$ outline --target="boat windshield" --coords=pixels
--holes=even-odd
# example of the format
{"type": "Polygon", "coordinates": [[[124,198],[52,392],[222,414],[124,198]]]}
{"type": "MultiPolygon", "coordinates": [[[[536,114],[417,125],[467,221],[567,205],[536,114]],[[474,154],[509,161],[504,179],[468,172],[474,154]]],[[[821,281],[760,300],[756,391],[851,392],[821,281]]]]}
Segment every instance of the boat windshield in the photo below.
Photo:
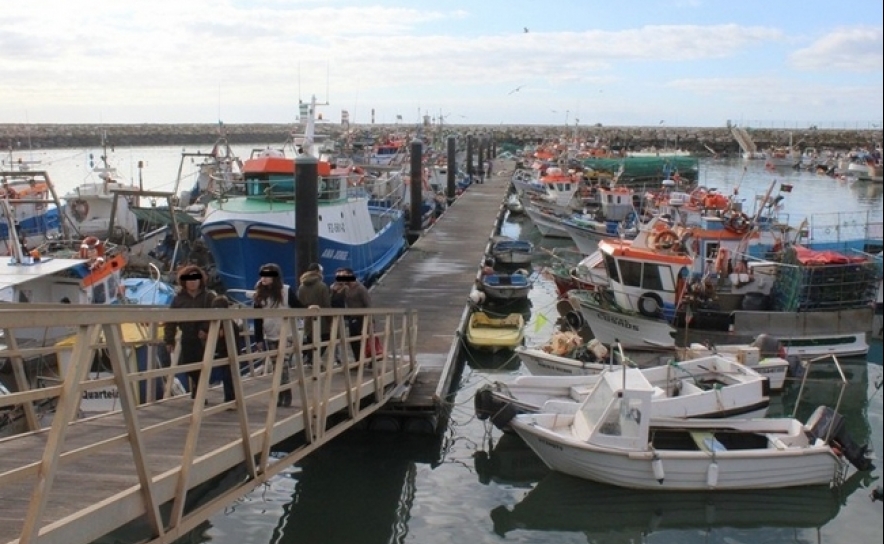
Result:
{"type": "MultiPolygon", "coordinates": [[[[291,175],[283,174],[272,174],[268,176],[256,177],[247,177],[245,183],[247,196],[254,197],[282,199],[290,199],[295,197],[295,180],[291,175]]],[[[347,189],[346,176],[332,176],[326,177],[320,176],[317,183],[318,201],[333,201],[347,198],[347,189]]]]}
{"type": "Polygon", "coordinates": [[[581,406],[580,410],[585,418],[588,427],[596,429],[598,433],[605,435],[632,439],[641,437],[642,429],[643,408],[650,395],[650,391],[644,391],[646,380],[634,376],[634,372],[627,370],[625,376],[618,372],[606,372],[602,378],[581,406]],[[625,389],[615,383],[619,380],[624,380],[625,389]],[[630,390],[631,385],[638,386],[638,390],[630,390]]]}

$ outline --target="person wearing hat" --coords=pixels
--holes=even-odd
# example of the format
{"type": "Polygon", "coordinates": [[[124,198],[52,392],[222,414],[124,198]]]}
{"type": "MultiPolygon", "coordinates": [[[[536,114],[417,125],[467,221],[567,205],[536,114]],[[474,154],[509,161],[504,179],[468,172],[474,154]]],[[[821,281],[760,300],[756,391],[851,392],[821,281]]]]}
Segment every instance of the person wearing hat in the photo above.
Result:
{"type": "MultiPolygon", "coordinates": [[[[180,331],[180,348],[178,364],[181,365],[203,361],[205,345],[209,327],[209,323],[205,321],[183,321],[164,323],[164,342],[170,355],[174,352],[178,332],[180,331]]],[[[170,309],[187,309],[210,308],[215,297],[214,293],[207,288],[207,274],[198,266],[190,264],[183,267],[178,271],[177,280],[179,287],[177,293],[170,304],[170,309]]],[[[187,373],[191,383],[190,388],[191,398],[195,399],[201,371],[195,370],[187,373]]]]}
{"type": "MultiPolygon", "coordinates": [[[[306,308],[331,308],[331,294],[329,286],[324,283],[323,268],[319,263],[311,263],[300,277],[297,297],[306,308]]],[[[320,321],[320,330],[319,339],[328,342],[330,329],[330,318],[324,316],[320,321]]],[[[313,343],[313,318],[306,318],[304,324],[304,338],[306,343],[313,343]]],[[[310,359],[310,351],[304,353],[305,358],[310,359]]]]}
{"type": "MultiPolygon", "coordinates": [[[[274,263],[268,263],[261,266],[259,270],[259,279],[255,286],[253,301],[254,308],[264,308],[268,309],[283,308],[303,308],[294,290],[288,285],[283,283],[281,270],[280,266],[274,263]]],[[[258,351],[278,349],[281,340],[280,335],[282,323],[282,318],[260,318],[254,320],[254,329],[256,344],[258,351]]],[[[291,406],[291,390],[286,390],[280,394],[277,404],[279,406],[291,406]]],[[[283,367],[282,384],[290,383],[288,363],[287,357],[283,367]]]]}

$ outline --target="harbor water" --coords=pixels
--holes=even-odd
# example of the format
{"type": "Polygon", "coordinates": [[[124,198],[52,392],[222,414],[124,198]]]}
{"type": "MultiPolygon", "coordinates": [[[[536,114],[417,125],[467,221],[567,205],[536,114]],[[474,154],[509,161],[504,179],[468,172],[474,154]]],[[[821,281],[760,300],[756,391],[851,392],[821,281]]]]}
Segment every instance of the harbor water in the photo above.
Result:
{"type": "MultiPolygon", "coordinates": [[[[872,490],[881,485],[881,459],[872,472],[851,476],[839,489],[817,488],[754,492],[658,493],[614,488],[551,473],[518,438],[504,434],[474,416],[473,393],[484,384],[526,372],[516,357],[506,352],[491,357],[466,349],[457,390],[450,398],[450,421],[441,436],[427,436],[350,430],[215,516],[180,542],[224,544],[257,544],[518,543],[547,544],[606,543],[723,543],[732,544],[789,543],[873,544],[881,542],[882,502],[871,499],[872,490]]],[[[777,195],[782,182],[793,187],[781,204],[790,224],[797,225],[804,216],[839,212],[881,218],[884,207],[881,185],[843,180],[794,170],[767,171],[761,161],[701,159],[700,183],[729,193],[737,189],[747,211],[774,181],[777,195]]],[[[851,436],[880,454],[882,447],[882,367],[880,338],[875,338],[866,360],[841,360],[849,379],[841,404],[851,436]]],[[[118,148],[112,157],[122,173],[137,182],[140,172],[145,189],[173,190],[181,148],[118,148]]],[[[551,335],[557,316],[554,284],[538,272],[532,293],[526,345],[542,344],[551,335]]],[[[89,152],[61,150],[42,152],[34,157],[50,174],[62,194],[90,176],[89,152]]],[[[532,241],[537,249],[533,266],[535,273],[550,261],[549,250],[572,247],[569,241],[542,238],[527,218],[511,217],[503,224],[503,233],[532,241]]],[[[832,373],[823,368],[806,388],[797,416],[803,420],[817,404],[835,404],[840,391],[832,373]]],[[[772,401],[771,416],[792,414],[798,389],[792,384],[772,401]]],[[[422,318],[421,326],[432,326],[432,319],[422,318]]],[[[464,305],[471,287],[464,285],[464,305]]],[[[235,151],[247,156],[250,146],[235,151]]],[[[91,150],[95,161],[101,150],[91,150]]],[[[432,308],[420,308],[429,317],[432,308]]]]}

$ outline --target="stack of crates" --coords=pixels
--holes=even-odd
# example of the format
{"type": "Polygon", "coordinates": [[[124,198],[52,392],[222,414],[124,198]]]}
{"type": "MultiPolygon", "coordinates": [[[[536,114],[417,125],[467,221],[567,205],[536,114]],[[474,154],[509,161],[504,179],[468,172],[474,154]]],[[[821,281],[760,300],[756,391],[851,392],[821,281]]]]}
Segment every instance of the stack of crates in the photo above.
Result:
{"type": "Polygon", "coordinates": [[[777,269],[776,279],[771,291],[772,308],[777,311],[834,310],[866,306],[874,302],[877,294],[879,278],[878,264],[871,260],[857,260],[840,264],[805,264],[799,260],[794,248],[787,248],[783,250],[782,263],[777,269]]]}

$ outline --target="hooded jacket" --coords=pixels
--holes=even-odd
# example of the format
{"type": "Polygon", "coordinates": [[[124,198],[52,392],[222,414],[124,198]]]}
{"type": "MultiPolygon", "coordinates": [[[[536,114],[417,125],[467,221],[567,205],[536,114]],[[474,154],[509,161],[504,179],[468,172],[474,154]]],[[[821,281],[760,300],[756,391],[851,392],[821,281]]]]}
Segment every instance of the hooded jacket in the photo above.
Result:
{"type": "MultiPolygon", "coordinates": [[[[297,293],[297,298],[303,306],[308,308],[313,305],[323,308],[331,308],[331,296],[329,287],[324,283],[322,274],[318,271],[307,271],[302,274],[299,279],[299,285],[297,293]]],[[[330,329],[330,318],[325,317],[321,321],[321,335],[327,335],[330,329]]],[[[312,336],[313,320],[309,318],[305,320],[304,330],[305,336],[312,336]]]]}

